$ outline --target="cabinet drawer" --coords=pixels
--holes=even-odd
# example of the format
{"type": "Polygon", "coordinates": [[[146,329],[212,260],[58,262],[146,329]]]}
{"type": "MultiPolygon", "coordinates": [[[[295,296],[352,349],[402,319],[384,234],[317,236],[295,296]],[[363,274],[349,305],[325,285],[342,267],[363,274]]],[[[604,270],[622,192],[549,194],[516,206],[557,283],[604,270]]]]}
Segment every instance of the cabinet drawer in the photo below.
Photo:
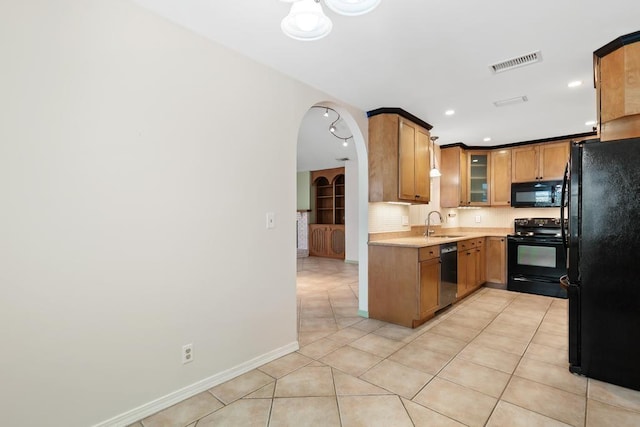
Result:
{"type": "Polygon", "coordinates": [[[423,261],[435,258],[439,258],[440,255],[439,246],[435,245],[437,246],[432,246],[420,248],[419,251],[419,261],[423,261]]]}
{"type": "Polygon", "coordinates": [[[474,239],[470,239],[472,240],[467,240],[461,241],[457,243],[458,251],[462,251],[467,250],[471,248],[475,248],[476,246],[476,240],[474,239]]]}

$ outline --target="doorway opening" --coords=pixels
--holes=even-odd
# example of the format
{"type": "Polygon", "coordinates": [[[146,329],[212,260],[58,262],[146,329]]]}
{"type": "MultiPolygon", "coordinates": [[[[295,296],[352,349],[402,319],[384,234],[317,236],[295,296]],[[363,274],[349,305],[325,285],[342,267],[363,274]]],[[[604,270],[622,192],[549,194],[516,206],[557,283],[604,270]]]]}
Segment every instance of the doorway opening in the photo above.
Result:
{"type": "Polygon", "coordinates": [[[304,345],[310,339],[321,337],[362,320],[367,314],[367,247],[368,225],[368,163],[364,133],[353,115],[342,106],[327,101],[310,106],[300,125],[297,147],[298,219],[298,238],[297,283],[299,335],[300,345],[304,345]],[[317,256],[318,250],[324,250],[324,256],[317,256]]]}

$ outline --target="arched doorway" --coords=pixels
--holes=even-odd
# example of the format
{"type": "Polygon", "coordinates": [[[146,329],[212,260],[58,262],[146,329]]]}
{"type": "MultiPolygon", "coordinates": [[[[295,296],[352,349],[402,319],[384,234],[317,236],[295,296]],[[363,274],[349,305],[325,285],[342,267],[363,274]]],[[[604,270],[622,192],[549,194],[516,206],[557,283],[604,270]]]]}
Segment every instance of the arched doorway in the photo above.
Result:
{"type": "MultiPolygon", "coordinates": [[[[358,262],[358,314],[363,317],[368,317],[368,250],[367,246],[368,234],[368,159],[366,145],[366,128],[367,120],[364,116],[356,118],[348,109],[336,103],[327,101],[317,103],[310,107],[309,111],[316,110],[315,119],[325,119],[317,132],[322,133],[327,144],[342,144],[341,140],[329,134],[329,125],[339,115],[341,127],[337,124],[336,134],[341,137],[349,136],[348,144],[352,144],[349,156],[341,156],[337,154],[332,158],[343,160],[338,163],[327,163],[325,167],[334,167],[341,164],[345,166],[347,191],[351,183],[356,191],[352,191],[355,202],[351,206],[347,205],[347,210],[345,222],[346,230],[346,262],[358,262]]],[[[297,148],[299,158],[301,153],[301,139],[306,137],[307,114],[302,120],[299,132],[297,148]]]]}

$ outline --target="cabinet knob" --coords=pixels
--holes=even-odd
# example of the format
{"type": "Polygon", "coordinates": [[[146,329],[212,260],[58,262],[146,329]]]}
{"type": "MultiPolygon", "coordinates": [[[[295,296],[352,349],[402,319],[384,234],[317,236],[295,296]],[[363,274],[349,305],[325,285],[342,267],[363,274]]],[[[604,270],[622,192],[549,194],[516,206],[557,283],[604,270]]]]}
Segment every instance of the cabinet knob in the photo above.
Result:
{"type": "Polygon", "coordinates": [[[504,239],[500,239],[501,242],[504,242],[504,239]]]}

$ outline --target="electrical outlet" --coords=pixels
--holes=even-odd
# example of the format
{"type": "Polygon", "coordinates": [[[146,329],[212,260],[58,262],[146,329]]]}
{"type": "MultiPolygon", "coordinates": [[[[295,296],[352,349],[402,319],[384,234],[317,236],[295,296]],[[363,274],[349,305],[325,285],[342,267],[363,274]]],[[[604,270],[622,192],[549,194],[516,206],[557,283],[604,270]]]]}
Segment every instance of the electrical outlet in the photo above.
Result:
{"type": "Polygon", "coordinates": [[[408,226],[409,224],[409,216],[405,216],[403,215],[401,219],[402,225],[403,226],[408,226]]]}
{"type": "Polygon", "coordinates": [[[192,342],[188,344],[184,345],[182,348],[182,364],[184,364],[192,362],[194,357],[193,346],[192,342]]]}
{"type": "Polygon", "coordinates": [[[481,221],[481,215],[476,215],[475,217],[475,221],[476,223],[480,223],[481,221]]]}

